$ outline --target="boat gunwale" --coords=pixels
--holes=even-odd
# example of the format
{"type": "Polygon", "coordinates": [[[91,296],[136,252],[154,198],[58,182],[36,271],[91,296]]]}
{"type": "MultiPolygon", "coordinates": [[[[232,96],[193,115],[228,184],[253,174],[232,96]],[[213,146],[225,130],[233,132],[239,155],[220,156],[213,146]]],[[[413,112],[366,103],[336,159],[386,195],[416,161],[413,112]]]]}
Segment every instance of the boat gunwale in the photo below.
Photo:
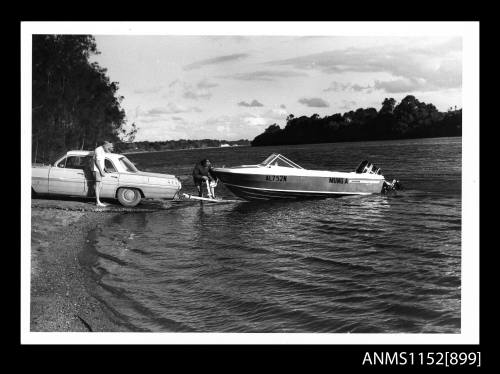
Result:
{"type": "Polygon", "coordinates": [[[225,167],[215,168],[212,170],[216,173],[225,173],[245,175],[267,175],[271,174],[304,177],[315,177],[319,178],[338,177],[352,178],[358,180],[384,180],[384,176],[380,174],[362,173],[338,171],[319,170],[311,169],[300,169],[277,166],[266,167],[255,165],[245,165],[244,169],[240,166],[232,167],[225,167]],[[249,172],[250,168],[253,172],[249,172]]]}

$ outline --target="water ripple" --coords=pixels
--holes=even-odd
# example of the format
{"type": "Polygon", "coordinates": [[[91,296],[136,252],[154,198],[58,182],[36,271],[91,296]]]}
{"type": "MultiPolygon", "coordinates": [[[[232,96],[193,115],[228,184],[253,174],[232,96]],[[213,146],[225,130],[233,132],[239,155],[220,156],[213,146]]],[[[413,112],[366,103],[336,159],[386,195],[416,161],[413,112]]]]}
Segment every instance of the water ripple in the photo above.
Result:
{"type": "MultiPolygon", "coordinates": [[[[354,168],[359,160],[370,154],[388,178],[400,178],[407,189],[394,195],[378,195],[289,202],[244,203],[223,205],[173,204],[162,210],[123,215],[114,218],[104,227],[89,234],[89,245],[81,259],[96,282],[95,296],[132,329],[138,331],[266,332],[411,333],[460,333],[461,261],[461,138],[443,138],[415,140],[228,149],[195,150],[136,155],[130,155],[143,169],[180,175],[185,189],[195,191],[189,175],[193,163],[206,156],[218,163],[233,164],[259,162],[271,152],[280,152],[306,167],[343,170],[354,168]]],[[[218,196],[233,198],[229,191],[219,185],[218,196]]]]}

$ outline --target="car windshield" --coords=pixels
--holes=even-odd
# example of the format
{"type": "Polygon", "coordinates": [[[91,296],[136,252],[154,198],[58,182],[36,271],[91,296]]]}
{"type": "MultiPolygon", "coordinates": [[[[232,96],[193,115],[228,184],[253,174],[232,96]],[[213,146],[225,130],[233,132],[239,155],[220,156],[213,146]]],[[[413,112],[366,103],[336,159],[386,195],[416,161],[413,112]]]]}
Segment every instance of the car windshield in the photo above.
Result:
{"type": "Polygon", "coordinates": [[[138,170],[133,163],[124,156],[119,158],[120,164],[124,167],[126,171],[133,173],[139,172],[138,171],[138,170]]]}

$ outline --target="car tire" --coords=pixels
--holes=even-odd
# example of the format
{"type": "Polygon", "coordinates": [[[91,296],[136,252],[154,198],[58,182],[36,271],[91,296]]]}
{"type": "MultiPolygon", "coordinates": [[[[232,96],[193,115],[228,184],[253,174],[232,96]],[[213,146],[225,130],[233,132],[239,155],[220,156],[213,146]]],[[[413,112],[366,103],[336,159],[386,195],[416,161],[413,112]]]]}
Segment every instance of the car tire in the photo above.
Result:
{"type": "Polygon", "coordinates": [[[129,207],[133,207],[137,205],[141,200],[141,194],[139,190],[131,188],[120,188],[117,193],[117,197],[120,203],[124,206],[129,207]]]}

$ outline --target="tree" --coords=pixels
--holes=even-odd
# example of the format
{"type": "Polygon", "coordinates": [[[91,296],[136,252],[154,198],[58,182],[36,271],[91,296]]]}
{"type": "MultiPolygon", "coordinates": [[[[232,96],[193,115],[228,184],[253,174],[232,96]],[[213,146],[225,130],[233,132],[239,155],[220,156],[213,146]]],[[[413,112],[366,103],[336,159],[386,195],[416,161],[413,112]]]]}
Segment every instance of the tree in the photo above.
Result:
{"type": "Polygon", "coordinates": [[[53,156],[69,149],[91,149],[101,140],[118,141],[125,120],[125,113],[121,107],[122,96],[118,95],[118,83],[110,81],[106,74],[107,70],[95,62],[91,63],[89,57],[99,54],[94,37],[87,35],[33,35],[32,52],[32,121],[33,159],[48,162],[53,156]]]}
{"type": "Polygon", "coordinates": [[[272,133],[279,132],[281,130],[280,126],[275,123],[269,126],[265,129],[265,133],[272,133]]]}
{"type": "Polygon", "coordinates": [[[251,142],[252,146],[267,145],[317,143],[326,142],[372,140],[442,136],[461,136],[461,110],[455,110],[451,108],[445,113],[439,112],[434,105],[421,102],[412,95],[407,95],[397,106],[394,98],[386,98],[382,103],[382,108],[378,111],[374,108],[362,108],[342,114],[338,113],[321,118],[317,113],[309,117],[305,116],[295,117],[289,114],[284,130],[275,124],[271,125],[251,142]]]}
{"type": "Polygon", "coordinates": [[[130,130],[127,133],[126,129],[122,129],[123,139],[124,142],[131,143],[135,140],[135,137],[137,133],[137,128],[134,122],[133,124],[132,122],[130,130]]]}
{"type": "Polygon", "coordinates": [[[390,113],[392,114],[394,110],[396,104],[396,100],[393,98],[385,98],[383,102],[382,101],[382,106],[380,110],[380,113],[390,113]]]}

